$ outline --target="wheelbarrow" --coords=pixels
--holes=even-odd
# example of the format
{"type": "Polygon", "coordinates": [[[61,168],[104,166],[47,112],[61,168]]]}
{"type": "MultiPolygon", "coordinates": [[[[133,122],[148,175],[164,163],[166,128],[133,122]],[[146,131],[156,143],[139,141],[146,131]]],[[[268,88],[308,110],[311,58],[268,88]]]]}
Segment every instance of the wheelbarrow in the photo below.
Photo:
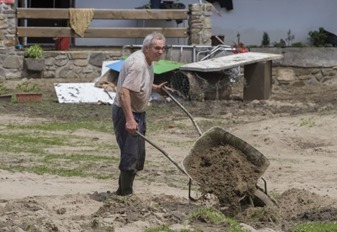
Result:
{"type": "MultiPolygon", "coordinates": [[[[254,168],[254,176],[256,180],[262,177],[262,176],[270,164],[269,160],[261,153],[249,144],[219,127],[213,127],[211,128],[203,134],[192,116],[173,96],[169,91],[164,88],[162,89],[189,117],[194,125],[200,137],[195,141],[189,152],[182,161],[182,167],[176,162],[162,149],[160,147],[137,131],[136,133],[146,141],[162,153],[183,173],[189,177],[189,199],[193,201],[199,200],[191,196],[192,184],[192,180],[206,188],[205,194],[214,192],[213,190],[206,187],[207,183],[204,182],[204,178],[197,171],[202,168],[200,164],[196,166],[196,159],[200,159],[201,154],[206,157],[210,154],[210,150],[222,146],[229,146],[234,148],[242,158],[246,159],[254,168]]],[[[275,206],[276,202],[267,194],[267,186],[266,182],[263,178],[264,184],[264,189],[256,185],[255,192],[249,197],[250,203],[251,203],[257,206],[275,206]]],[[[205,173],[208,175],[215,173],[205,173]]]]}

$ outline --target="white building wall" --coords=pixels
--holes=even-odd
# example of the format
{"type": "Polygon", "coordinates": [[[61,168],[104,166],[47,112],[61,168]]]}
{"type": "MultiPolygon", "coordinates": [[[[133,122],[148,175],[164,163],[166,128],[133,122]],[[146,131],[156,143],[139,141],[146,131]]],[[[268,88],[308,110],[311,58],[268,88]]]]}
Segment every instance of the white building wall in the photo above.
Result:
{"type": "MultiPolygon", "coordinates": [[[[237,41],[237,35],[240,34],[240,41],[247,45],[261,45],[263,33],[267,32],[270,38],[271,43],[278,42],[282,39],[286,39],[289,29],[296,38],[291,42],[297,42],[308,43],[309,31],[317,30],[320,26],[337,35],[337,0],[237,0],[233,0],[233,10],[228,11],[224,8],[221,8],[217,2],[213,4],[221,14],[221,17],[214,13],[212,14],[213,35],[225,35],[225,43],[229,45],[237,41]]],[[[126,0],[122,1],[114,0],[75,0],[75,7],[80,8],[111,9],[132,9],[147,4],[150,0],[126,0]]],[[[111,27],[132,26],[157,26],[162,24],[176,26],[182,26],[182,24],[177,25],[174,21],[161,21],[153,23],[148,21],[99,20],[95,20],[89,25],[93,27],[96,25],[111,27]]],[[[119,46],[127,44],[141,44],[142,38],[137,39],[76,39],[75,45],[80,46],[93,46],[97,45],[114,46],[119,46]]],[[[168,44],[186,44],[188,40],[180,39],[169,39],[168,44]]],[[[178,0],[186,5],[194,3],[199,3],[199,0],[178,0]]]]}

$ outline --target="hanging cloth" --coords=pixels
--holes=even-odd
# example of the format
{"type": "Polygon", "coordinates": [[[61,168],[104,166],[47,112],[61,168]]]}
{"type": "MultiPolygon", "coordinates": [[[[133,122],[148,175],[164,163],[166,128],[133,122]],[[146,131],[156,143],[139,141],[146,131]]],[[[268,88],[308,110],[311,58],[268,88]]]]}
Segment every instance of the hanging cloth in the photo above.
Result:
{"type": "Polygon", "coordinates": [[[81,37],[83,37],[93,18],[94,14],[94,9],[81,9],[71,8],[69,9],[70,17],[70,24],[71,28],[75,31],[75,33],[81,37]]]}

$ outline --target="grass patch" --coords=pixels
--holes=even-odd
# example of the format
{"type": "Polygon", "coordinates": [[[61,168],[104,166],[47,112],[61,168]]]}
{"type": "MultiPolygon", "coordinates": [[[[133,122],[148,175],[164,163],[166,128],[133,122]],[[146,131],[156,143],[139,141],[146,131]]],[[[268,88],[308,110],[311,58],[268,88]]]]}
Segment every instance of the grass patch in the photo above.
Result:
{"type": "Polygon", "coordinates": [[[47,165],[36,166],[31,169],[32,172],[41,175],[46,174],[59,175],[57,176],[73,177],[75,176],[80,177],[92,177],[98,179],[105,179],[112,178],[112,174],[108,174],[104,175],[103,173],[96,173],[89,170],[93,170],[91,166],[94,164],[86,163],[84,165],[73,167],[72,169],[68,169],[56,166],[47,165]]]}
{"type": "Polygon", "coordinates": [[[89,155],[76,154],[72,154],[70,155],[48,155],[44,157],[45,162],[46,161],[57,160],[77,161],[87,161],[94,162],[98,161],[113,162],[119,162],[119,159],[114,157],[108,156],[89,155]]]}
{"type": "Polygon", "coordinates": [[[150,228],[145,229],[144,232],[202,232],[199,230],[193,230],[195,229],[191,230],[187,229],[175,230],[170,229],[169,226],[165,225],[162,225],[162,226],[150,228]]]}
{"type": "Polygon", "coordinates": [[[245,232],[247,231],[241,228],[236,220],[229,218],[228,219],[225,215],[218,211],[213,208],[209,208],[203,207],[199,208],[191,213],[190,216],[190,220],[195,221],[199,221],[216,225],[220,225],[225,224],[223,225],[230,228],[227,229],[223,231],[234,232],[245,232]]]}
{"type": "Polygon", "coordinates": [[[300,126],[303,127],[308,127],[310,128],[315,126],[316,125],[313,117],[308,117],[310,118],[301,118],[300,122],[300,126]]]}
{"type": "Polygon", "coordinates": [[[94,122],[90,120],[81,120],[70,123],[68,122],[47,122],[38,124],[24,125],[16,125],[12,124],[8,125],[8,129],[16,129],[16,130],[20,129],[25,130],[29,129],[33,130],[50,131],[70,131],[72,132],[81,129],[85,129],[93,131],[104,132],[108,133],[108,132],[112,133],[113,132],[112,123],[100,122],[94,122]]]}
{"type": "Polygon", "coordinates": [[[333,232],[337,231],[337,222],[310,222],[308,223],[296,225],[292,232],[333,232]]]}
{"type": "Polygon", "coordinates": [[[12,124],[8,125],[3,130],[7,133],[0,133],[0,146],[3,154],[7,154],[0,159],[0,169],[7,170],[13,172],[23,172],[23,171],[35,173],[40,175],[45,174],[50,174],[62,176],[66,176],[91,177],[99,179],[106,179],[112,177],[114,168],[116,168],[119,161],[118,156],[114,157],[112,153],[118,153],[118,149],[117,144],[113,141],[110,143],[104,143],[98,140],[83,136],[73,135],[68,132],[84,128],[94,132],[95,131],[104,132],[109,131],[111,134],[112,127],[111,123],[107,123],[107,126],[102,124],[88,121],[78,121],[73,123],[57,122],[52,122],[29,125],[12,124]]]}
{"type": "Polygon", "coordinates": [[[6,94],[9,90],[8,89],[1,81],[0,83],[0,95],[6,94]]]}
{"type": "Polygon", "coordinates": [[[97,172],[98,166],[94,168],[95,164],[87,163],[81,163],[81,165],[68,165],[71,167],[67,168],[57,163],[46,165],[48,164],[36,164],[32,167],[28,167],[23,165],[15,164],[16,165],[10,164],[0,164],[0,169],[5,170],[12,172],[29,172],[34,173],[39,175],[48,174],[61,176],[68,177],[90,177],[98,179],[108,179],[112,178],[112,167],[110,171],[102,172],[97,172]]]}
{"type": "Polygon", "coordinates": [[[39,175],[46,174],[50,174],[69,177],[71,176],[86,177],[91,177],[99,179],[107,179],[112,177],[112,170],[119,164],[119,159],[115,157],[111,156],[88,155],[84,154],[50,154],[43,156],[39,156],[39,158],[32,161],[33,157],[22,160],[19,163],[16,156],[12,158],[15,160],[3,162],[0,165],[0,169],[7,170],[13,172],[24,172],[22,171],[31,172],[39,175]]]}
{"type": "Polygon", "coordinates": [[[4,134],[0,134],[0,138],[9,142],[13,144],[20,144],[25,145],[32,144],[36,145],[40,144],[49,145],[67,145],[71,144],[69,140],[70,139],[65,136],[61,135],[55,135],[51,137],[42,136],[35,132],[36,133],[25,132],[27,133],[19,132],[21,133],[4,134]]]}

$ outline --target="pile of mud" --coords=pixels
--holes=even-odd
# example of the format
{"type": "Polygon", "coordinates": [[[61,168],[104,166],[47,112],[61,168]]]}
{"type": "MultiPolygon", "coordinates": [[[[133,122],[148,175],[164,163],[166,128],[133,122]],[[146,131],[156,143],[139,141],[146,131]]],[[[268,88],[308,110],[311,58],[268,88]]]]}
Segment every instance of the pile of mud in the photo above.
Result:
{"type": "Polygon", "coordinates": [[[255,165],[248,161],[242,151],[232,146],[226,144],[210,148],[204,152],[196,153],[191,160],[189,166],[189,175],[193,177],[198,183],[202,192],[214,194],[219,200],[221,206],[229,207],[236,211],[239,207],[241,199],[248,195],[253,195],[256,189],[256,184],[259,177],[259,169],[255,165]]]}

